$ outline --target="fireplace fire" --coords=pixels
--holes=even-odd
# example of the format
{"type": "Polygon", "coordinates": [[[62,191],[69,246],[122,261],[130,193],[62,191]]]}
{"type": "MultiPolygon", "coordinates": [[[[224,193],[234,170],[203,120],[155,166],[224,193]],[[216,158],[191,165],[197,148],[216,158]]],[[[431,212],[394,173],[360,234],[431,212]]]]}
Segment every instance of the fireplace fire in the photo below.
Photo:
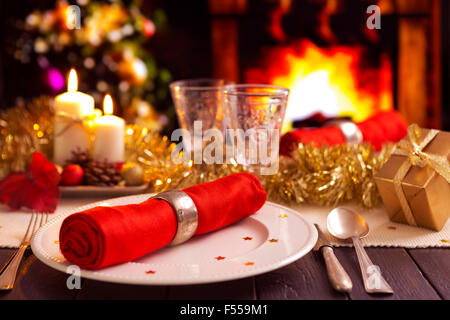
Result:
{"type": "Polygon", "coordinates": [[[426,127],[441,128],[443,117],[443,62],[442,36],[445,29],[445,20],[442,13],[443,4],[441,0],[418,1],[404,0],[298,0],[208,0],[211,20],[211,41],[213,56],[213,76],[246,83],[266,83],[285,86],[291,90],[290,99],[286,117],[288,123],[303,119],[318,111],[327,116],[348,116],[359,122],[379,111],[397,109],[406,121],[426,127]],[[369,15],[366,9],[370,6],[377,6],[380,16],[380,29],[370,29],[367,23],[369,15]]]}
{"type": "Polygon", "coordinates": [[[303,40],[290,45],[272,48],[265,53],[259,68],[250,68],[244,71],[243,79],[247,83],[267,83],[290,88],[290,97],[285,120],[287,127],[295,121],[300,120],[319,112],[328,117],[346,116],[358,121],[362,121],[378,112],[393,109],[392,74],[392,67],[388,55],[382,55],[380,60],[379,67],[365,66],[363,60],[365,47],[359,46],[336,46],[321,48],[308,40],[303,40]]]}

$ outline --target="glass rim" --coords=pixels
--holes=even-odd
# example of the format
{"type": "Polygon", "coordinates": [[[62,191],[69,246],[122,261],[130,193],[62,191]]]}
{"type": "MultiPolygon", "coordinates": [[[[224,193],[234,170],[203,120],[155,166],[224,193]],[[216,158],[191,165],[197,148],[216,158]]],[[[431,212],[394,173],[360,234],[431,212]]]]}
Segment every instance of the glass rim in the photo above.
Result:
{"type": "Polygon", "coordinates": [[[220,89],[225,86],[234,84],[234,82],[232,81],[220,78],[190,78],[188,79],[183,79],[172,82],[169,85],[170,88],[174,88],[177,87],[183,90],[216,90],[220,89]],[[218,83],[223,82],[223,84],[202,85],[199,83],[206,83],[211,81],[211,83],[216,82],[218,83]]]}
{"type": "Polygon", "coordinates": [[[281,97],[285,98],[290,94],[290,89],[282,86],[271,85],[267,84],[232,84],[223,86],[224,94],[233,95],[240,96],[238,95],[247,96],[260,96],[281,97]],[[273,89],[272,93],[269,91],[263,92],[251,92],[239,91],[239,89],[248,89],[246,88],[265,89],[273,89]]]}

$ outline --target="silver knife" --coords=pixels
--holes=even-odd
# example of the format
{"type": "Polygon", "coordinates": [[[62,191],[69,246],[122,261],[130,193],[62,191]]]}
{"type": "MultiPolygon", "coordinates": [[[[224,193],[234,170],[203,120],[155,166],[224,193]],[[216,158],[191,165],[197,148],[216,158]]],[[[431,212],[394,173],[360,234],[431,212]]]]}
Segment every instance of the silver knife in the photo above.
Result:
{"type": "Polygon", "coordinates": [[[325,262],[329,280],[334,289],[340,292],[350,292],[352,289],[352,282],[349,276],[338,260],[334,253],[333,249],[330,245],[330,242],[328,238],[321,230],[319,226],[316,223],[315,226],[318,232],[318,240],[313,250],[316,251],[320,251],[322,254],[325,262]]]}

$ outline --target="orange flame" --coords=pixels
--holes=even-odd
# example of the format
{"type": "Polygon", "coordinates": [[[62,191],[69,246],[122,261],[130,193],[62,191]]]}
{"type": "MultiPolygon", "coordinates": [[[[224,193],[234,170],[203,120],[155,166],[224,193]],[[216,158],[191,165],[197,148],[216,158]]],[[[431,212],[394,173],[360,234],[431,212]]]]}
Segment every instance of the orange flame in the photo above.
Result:
{"type": "Polygon", "coordinates": [[[111,115],[113,112],[113,102],[111,96],[108,94],[106,94],[103,101],[103,106],[104,114],[107,115],[111,115]]]}
{"type": "Polygon", "coordinates": [[[73,92],[77,91],[78,87],[78,82],[77,75],[75,69],[71,69],[69,73],[68,80],[68,86],[67,91],[69,92],[73,92]]]}
{"type": "Polygon", "coordinates": [[[244,75],[246,82],[264,81],[276,85],[288,87],[290,91],[289,101],[285,118],[288,125],[293,121],[305,118],[317,112],[321,112],[326,116],[351,116],[354,121],[361,121],[380,111],[393,109],[392,78],[392,71],[390,62],[387,56],[381,56],[381,66],[377,68],[361,68],[361,48],[340,46],[326,49],[320,48],[308,41],[303,41],[300,45],[283,48],[268,56],[269,66],[262,71],[250,70],[244,75]]]}

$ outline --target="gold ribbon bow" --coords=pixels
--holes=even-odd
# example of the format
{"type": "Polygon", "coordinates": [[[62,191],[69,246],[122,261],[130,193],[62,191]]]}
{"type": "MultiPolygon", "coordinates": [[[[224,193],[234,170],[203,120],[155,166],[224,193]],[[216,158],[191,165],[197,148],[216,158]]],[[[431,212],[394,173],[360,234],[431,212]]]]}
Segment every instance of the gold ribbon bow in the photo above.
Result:
{"type": "Polygon", "coordinates": [[[413,124],[408,127],[408,139],[404,139],[398,143],[397,147],[393,154],[405,156],[408,158],[401,166],[394,177],[394,187],[407,221],[409,225],[417,226],[414,216],[402,188],[401,184],[403,180],[412,166],[418,166],[423,167],[428,165],[440,175],[450,184],[450,166],[447,157],[443,156],[428,154],[422,150],[438,135],[439,131],[432,128],[419,144],[420,134],[420,129],[417,124],[413,124]]]}
{"type": "Polygon", "coordinates": [[[73,126],[78,124],[81,128],[87,132],[90,137],[94,127],[94,121],[96,117],[96,114],[89,115],[82,117],[78,117],[61,111],[56,114],[56,120],[59,120],[65,122],[66,124],[60,131],[55,133],[56,136],[60,136],[62,135],[73,126]]]}
{"type": "Polygon", "coordinates": [[[59,112],[55,115],[55,119],[65,123],[65,126],[59,131],[54,133],[57,138],[62,135],[73,126],[78,125],[85,131],[88,136],[89,140],[89,151],[92,152],[95,127],[95,119],[98,115],[95,113],[83,117],[79,117],[63,112],[59,112]]]}

